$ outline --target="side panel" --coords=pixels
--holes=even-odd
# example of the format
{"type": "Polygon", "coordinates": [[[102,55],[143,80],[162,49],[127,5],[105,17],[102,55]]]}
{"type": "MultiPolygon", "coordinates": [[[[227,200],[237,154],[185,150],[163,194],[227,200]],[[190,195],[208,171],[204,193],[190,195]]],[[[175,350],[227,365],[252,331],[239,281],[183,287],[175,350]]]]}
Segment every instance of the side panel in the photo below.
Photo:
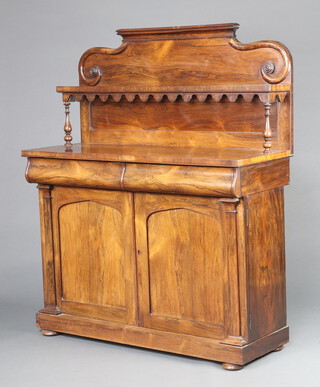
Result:
{"type": "Polygon", "coordinates": [[[245,198],[245,203],[247,210],[247,247],[249,294],[249,337],[250,341],[257,339],[286,326],[286,300],[285,277],[285,258],[284,235],[284,217],[283,188],[276,188],[276,189],[256,194],[245,198]]]}
{"type": "Polygon", "coordinates": [[[55,256],[57,271],[57,284],[58,304],[63,312],[86,317],[103,319],[118,322],[132,324],[136,323],[136,304],[135,263],[133,245],[133,226],[132,193],[110,192],[95,190],[65,188],[55,187],[53,191],[53,205],[55,256]]]}

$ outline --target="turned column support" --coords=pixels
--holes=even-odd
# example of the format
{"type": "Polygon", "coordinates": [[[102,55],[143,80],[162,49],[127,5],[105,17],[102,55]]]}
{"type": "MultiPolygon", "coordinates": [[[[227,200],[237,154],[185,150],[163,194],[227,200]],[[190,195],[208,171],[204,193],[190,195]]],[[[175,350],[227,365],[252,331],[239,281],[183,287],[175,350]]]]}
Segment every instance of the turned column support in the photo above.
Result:
{"type": "Polygon", "coordinates": [[[270,152],[271,146],[272,146],[271,141],[272,133],[270,125],[270,115],[271,103],[268,102],[264,104],[265,110],[265,114],[264,112],[265,118],[265,130],[263,134],[264,140],[264,145],[263,145],[265,150],[263,151],[266,153],[270,152]]]}
{"type": "Polygon", "coordinates": [[[71,124],[69,114],[70,116],[70,103],[71,103],[69,99],[63,101],[65,112],[65,119],[64,130],[65,134],[64,139],[65,143],[66,151],[72,151],[72,142],[73,138],[71,134],[72,130],[72,126],[71,124]]]}

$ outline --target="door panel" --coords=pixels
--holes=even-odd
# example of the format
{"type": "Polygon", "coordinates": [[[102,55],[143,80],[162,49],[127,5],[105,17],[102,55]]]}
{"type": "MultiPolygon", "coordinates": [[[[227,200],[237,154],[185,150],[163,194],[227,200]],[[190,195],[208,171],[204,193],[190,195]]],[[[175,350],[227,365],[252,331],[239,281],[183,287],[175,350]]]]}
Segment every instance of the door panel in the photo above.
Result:
{"type": "MultiPolygon", "coordinates": [[[[229,298],[229,292],[228,281],[229,271],[225,242],[226,238],[224,206],[220,203],[219,199],[207,198],[198,198],[174,195],[161,195],[135,194],[135,217],[138,258],[139,317],[142,326],[221,339],[226,337],[225,327],[226,315],[226,302],[229,298]]],[[[234,234],[230,238],[237,238],[234,234]]]]}
{"type": "Polygon", "coordinates": [[[62,312],[131,324],[136,323],[136,276],[133,243],[133,223],[132,194],[128,193],[86,189],[78,189],[54,187],[53,192],[54,235],[56,249],[55,260],[58,277],[57,285],[59,297],[58,304],[62,312]]]}
{"type": "Polygon", "coordinates": [[[125,308],[125,283],[121,280],[124,261],[122,222],[122,217],[119,211],[103,204],[87,201],[64,205],[59,212],[60,246],[61,255],[62,295],[64,300],[107,306],[125,308]],[[68,240],[73,239],[72,243],[68,240]]]}
{"type": "Polygon", "coordinates": [[[223,295],[223,279],[221,275],[221,258],[222,252],[221,227],[215,219],[207,215],[185,209],[174,209],[151,214],[147,222],[147,234],[149,245],[149,265],[151,314],[210,323],[223,324],[223,306],[221,302],[223,295]]]}

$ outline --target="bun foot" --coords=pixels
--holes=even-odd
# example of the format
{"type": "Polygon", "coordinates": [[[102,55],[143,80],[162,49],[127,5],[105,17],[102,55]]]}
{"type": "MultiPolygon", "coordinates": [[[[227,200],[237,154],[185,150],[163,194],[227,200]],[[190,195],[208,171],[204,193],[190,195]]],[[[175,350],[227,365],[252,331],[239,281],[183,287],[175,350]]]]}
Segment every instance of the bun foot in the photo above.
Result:
{"type": "Polygon", "coordinates": [[[41,330],[42,335],[47,336],[54,336],[60,334],[57,332],[49,330],[43,330],[45,329],[41,330]]]}
{"type": "Polygon", "coordinates": [[[239,365],[228,363],[222,363],[222,367],[226,370],[233,371],[241,370],[243,367],[243,365],[239,365]]]}
{"type": "Polygon", "coordinates": [[[278,352],[284,349],[284,345],[281,345],[275,349],[274,352],[278,352]]]}

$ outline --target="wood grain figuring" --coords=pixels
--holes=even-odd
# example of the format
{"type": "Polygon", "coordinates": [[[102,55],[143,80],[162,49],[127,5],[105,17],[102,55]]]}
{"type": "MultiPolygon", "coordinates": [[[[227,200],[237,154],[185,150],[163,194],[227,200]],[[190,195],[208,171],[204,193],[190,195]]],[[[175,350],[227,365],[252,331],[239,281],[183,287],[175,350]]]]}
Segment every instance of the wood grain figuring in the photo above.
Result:
{"type": "Polygon", "coordinates": [[[77,186],[81,187],[150,192],[174,193],[223,197],[241,197],[252,193],[259,192],[289,184],[289,159],[283,159],[237,168],[217,168],[182,166],[125,163],[85,162],[66,160],[60,160],[37,158],[31,158],[27,171],[27,178],[29,182],[34,182],[73,187],[77,186]]]}
{"type": "Polygon", "coordinates": [[[90,142],[89,135],[89,131],[90,125],[89,121],[90,105],[88,101],[86,100],[81,100],[80,105],[80,121],[81,139],[81,143],[88,143],[90,142]]]}
{"type": "Polygon", "coordinates": [[[124,251],[123,252],[122,218],[121,213],[116,209],[95,202],[87,201],[64,205],[59,211],[60,247],[61,252],[62,296],[64,300],[106,306],[125,308],[125,285],[123,279],[124,251]]]}
{"type": "MultiPolygon", "coordinates": [[[[101,72],[101,77],[98,82],[99,86],[113,86],[117,85],[128,86],[151,85],[149,86],[168,85],[182,86],[187,85],[207,85],[213,84],[224,85],[228,84],[235,85],[247,84],[256,85],[265,82],[261,73],[262,66],[266,63],[273,62],[277,73],[287,66],[281,52],[271,47],[262,47],[257,50],[249,50],[239,51],[230,45],[228,38],[218,38],[214,39],[202,38],[197,39],[132,41],[116,55],[109,54],[103,49],[90,52],[81,63],[85,77],[90,79],[90,69],[98,65],[101,72]],[[190,61],[190,58],[197,58],[197,61],[190,61]]],[[[80,75],[80,85],[87,84],[86,80],[80,75]]],[[[97,75],[91,78],[97,80],[97,75]]]]}
{"type": "Polygon", "coordinates": [[[133,323],[136,319],[135,288],[135,270],[132,235],[133,235],[132,198],[130,193],[109,192],[94,190],[63,188],[55,187],[53,194],[53,204],[55,231],[55,260],[58,273],[61,273],[57,284],[58,294],[62,295],[58,302],[59,306],[62,311],[84,316],[93,316],[120,322],[133,323]]]}
{"type": "Polygon", "coordinates": [[[193,37],[198,38],[199,36],[206,37],[220,37],[218,36],[230,37],[234,36],[235,32],[239,27],[239,23],[224,23],[226,24],[204,25],[183,26],[171,27],[161,27],[143,28],[123,29],[119,29],[116,31],[118,35],[122,36],[125,41],[132,41],[153,39],[183,39],[193,37]]]}
{"type": "Polygon", "coordinates": [[[206,215],[185,209],[175,209],[158,212],[150,215],[147,223],[148,233],[150,284],[150,294],[151,314],[223,325],[224,321],[222,303],[221,257],[222,253],[221,248],[222,243],[220,223],[206,215]]]}
{"type": "MultiPolygon", "coordinates": [[[[249,329],[248,322],[249,318],[248,295],[248,271],[247,262],[246,239],[246,211],[243,198],[238,201],[236,209],[237,211],[236,222],[237,246],[237,253],[238,283],[239,287],[238,291],[239,299],[238,298],[239,306],[240,332],[241,340],[237,339],[233,344],[243,346],[244,344],[249,342],[249,329]]],[[[229,342],[231,339],[229,336],[229,342]]]]}
{"type": "Polygon", "coordinates": [[[58,185],[60,186],[83,187],[90,187],[108,189],[122,189],[121,184],[121,177],[124,166],[124,164],[118,163],[108,163],[89,161],[67,160],[58,160],[42,158],[30,158],[26,174],[26,177],[29,182],[34,182],[58,185]]]}
{"type": "Polygon", "coordinates": [[[281,83],[288,75],[291,69],[291,65],[292,59],[291,55],[288,49],[284,46],[277,42],[267,41],[263,41],[246,44],[241,43],[233,37],[229,40],[229,44],[234,48],[241,51],[246,51],[257,50],[265,48],[273,49],[279,53],[282,57],[283,61],[283,65],[280,70],[277,67],[273,61],[266,61],[261,68],[261,75],[266,82],[273,84],[281,83]]]}
{"type": "MultiPolygon", "coordinates": [[[[179,147],[188,148],[206,148],[222,150],[228,149],[237,151],[237,149],[249,150],[259,150],[264,149],[262,145],[263,141],[262,133],[238,132],[207,132],[203,131],[187,132],[166,130],[148,131],[139,130],[135,131],[127,129],[118,130],[114,129],[107,130],[103,129],[89,130],[89,138],[91,143],[102,143],[125,145],[137,145],[144,144],[151,147],[161,145],[165,147],[175,147],[179,153],[179,147]]],[[[279,149],[275,142],[275,150],[279,152],[286,151],[283,149],[279,149]]]]}
{"type": "Polygon", "coordinates": [[[52,187],[47,185],[39,185],[38,184],[40,217],[41,241],[42,260],[43,280],[44,309],[40,309],[42,313],[50,313],[55,314],[59,313],[56,297],[55,286],[54,258],[53,251],[53,239],[51,201],[51,193],[52,187]]]}
{"type": "Polygon", "coordinates": [[[133,191],[175,193],[179,194],[214,196],[220,196],[234,197],[235,177],[235,169],[231,168],[209,168],[201,167],[179,166],[161,165],[139,164],[127,163],[123,181],[123,186],[125,190],[133,191]]]}
{"type": "MultiPolygon", "coordinates": [[[[94,48],[85,52],[79,61],[80,88],[58,87],[58,91],[64,93],[64,100],[81,100],[86,97],[96,107],[87,112],[87,105],[81,104],[87,113],[81,112],[82,118],[86,114],[91,128],[90,133],[83,133],[82,138],[85,142],[129,144],[133,142],[138,143],[172,145],[173,142],[181,146],[200,146],[204,144],[215,147],[220,146],[227,147],[262,148],[263,138],[253,135],[257,131],[263,133],[265,125],[261,123],[263,112],[259,118],[254,107],[255,95],[264,103],[272,103],[272,110],[276,110],[277,100],[283,102],[291,88],[291,56],[286,47],[277,42],[267,41],[244,44],[237,41],[234,35],[235,25],[219,29],[210,25],[205,28],[201,27],[189,27],[169,29],[153,29],[123,30],[125,42],[117,49],[94,48]],[[152,130],[153,133],[130,134],[132,129],[152,130]],[[227,135],[219,136],[202,132],[227,131],[227,135]],[[187,135],[175,132],[178,130],[192,132],[187,135]],[[111,130],[106,133],[102,130],[107,128],[111,130]],[[198,61],[190,61],[191,56],[198,61]],[[220,102],[216,104],[209,101],[220,102]]],[[[278,140],[289,136],[281,132],[289,130],[285,125],[278,128],[274,121],[276,116],[271,111],[272,143],[276,149],[286,149],[293,145],[278,140]]],[[[86,131],[89,125],[82,125],[82,129],[86,131]]]]}
{"type": "Polygon", "coordinates": [[[288,342],[288,328],[286,327],[262,338],[241,348],[235,346],[223,344],[216,340],[178,333],[168,332],[141,327],[137,327],[100,320],[88,319],[70,315],[63,314],[56,316],[47,315],[39,313],[37,316],[37,327],[44,329],[52,329],[61,332],[104,340],[175,353],[223,362],[228,362],[239,365],[246,364],[258,357],[272,351],[277,347],[277,343],[284,344],[288,342]]]}
{"type": "Polygon", "coordinates": [[[293,113],[292,58],[287,48],[280,43],[268,40],[242,44],[235,37],[238,23],[215,25],[126,29],[116,31],[124,38],[119,48],[94,47],[84,53],[79,62],[79,86],[57,86],[65,107],[65,145],[21,151],[28,160],[25,176],[29,183],[39,183],[44,302],[44,306],[37,315],[37,325],[44,335],[66,333],[219,361],[226,370],[239,370],[246,364],[270,352],[280,350],[288,341],[286,318],[283,188],[290,180],[289,160],[293,151],[293,113]],[[71,102],[80,102],[81,144],[72,144],[69,108],[71,102]]]}
{"type": "Polygon", "coordinates": [[[223,307],[224,299],[223,289],[228,275],[223,257],[223,250],[220,207],[217,200],[213,199],[182,197],[177,196],[136,194],[136,228],[138,256],[139,286],[140,321],[143,326],[148,327],[222,339],[225,335],[224,330],[224,311],[223,307]]]}
{"type": "Polygon", "coordinates": [[[277,112],[278,110],[278,119],[276,127],[282,129],[278,131],[278,139],[280,148],[289,149],[293,152],[294,147],[293,146],[293,142],[294,138],[293,133],[293,93],[291,92],[287,97],[283,103],[278,103],[277,112]]]}
{"type": "Polygon", "coordinates": [[[239,168],[239,176],[236,184],[240,185],[239,189],[235,188],[238,197],[244,196],[272,189],[278,187],[284,186],[289,184],[289,177],[290,173],[289,164],[289,158],[284,158],[286,159],[274,160],[269,162],[252,165],[239,168]]]}
{"type": "Polygon", "coordinates": [[[273,351],[279,347],[277,346],[282,346],[288,343],[289,339],[289,328],[286,326],[270,334],[264,336],[244,347],[243,348],[243,360],[244,364],[246,364],[253,360],[258,358],[269,352],[273,351]]]}
{"type": "MultiPolygon", "coordinates": [[[[142,131],[139,137],[148,136],[150,145],[157,145],[159,141],[163,142],[159,136],[165,137],[167,132],[170,142],[179,145],[183,139],[187,138],[188,142],[200,147],[210,144],[223,147],[234,146],[246,148],[251,147],[262,149],[263,133],[265,127],[264,108],[262,103],[258,101],[247,103],[243,101],[230,103],[223,100],[219,103],[202,102],[178,102],[146,103],[140,102],[130,103],[126,102],[112,103],[103,103],[98,100],[91,103],[90,120],[90,142],[112,142],[111,137],[113,133],[117,135],[117,143],[129,143],[135,135],[132,131],[142,131]],[[218,132],[223,132],[227,134],[217,142],[218,132]]],[[[272,104],[271,112],[272,140],[273,146],[278,149],[276,118],[276,104],[272,104]]]]}
{"type": "Polygon", "coordinates": [[[214,85],[206,86],[193,86],[195,87],[185,86],[176,87],[168,86],[159,86],[155,89],[150,87],[142,85],[138,87],[128,86],[124,88],[110,87],[106,88],[100,87],[91,88],[87,86],[76,87],[72,86],[59,86],[56,88],[57,92],[62,93],[63,101],[74,102],[78,102],[85,101],[89,102],[98,101],[112,103],[124,102],[163,103],[168,101],[173,102],[183,102],[188,103],[201,102],[212,102],[216,103],[221,102],[239,102],[243,101],[247,102],[260,101],[264,103],[268,102],[273,103],[278,102],[282,102],[287,98],[289,87],[285,85],[275,87],[271,87],[267,85],[254,85],[242,87],[235,85],[228,85],[223,87],[214,85]]]}
{"type": "Polygon", "coordinates": [[[249,298],[249,306],[250,314],[249,318],[250,332],[250,339],[253,340],[266,335],[283,327],[286,325],[286,318],[285,307],[286,303],[285,284],[284,228],[283,188],[278,188],[273,190],[264,192],[245,198],[246,206],[248,209],[247,216],[248,232],[247,236],[248,260],[249,298]]]}
{"type": "MultiPolygon", "coordinates": [[[[56,86],[56,91],[63,94],[63,97],[73,96],[77,102],[80,94],[91,102],[97,97],[103,102],[107,100],[106,96],[111,96],[114,102],[118,102],[122,99],[129,102],[138,101],[131,96],[136,94],[142,102],[150,102],[149,97],[153,97],[154,102],[162,102],[163,98],[167,97],[171,103],[177,100],[187,102],[191,102],[193,97],[197,97],[193,101],[205,102],[206,98],[202,99],[204,94],[208,97],[212,96],[213,102],[219,102],[226,97],[231,102],[235,102],[242,97],[246,102],[250,102],[255,98],[264,103],[268,101],[273,103],[278,99],[281,103],[286,97],[290,91],[290,85],[282,84],[269,84],[265,83],[256,85],[246,84],[227,84],[221,85],[217,84],[197,85],[189,85],[187,84],[182,86],[166,85],[151,86],[146,84],[142,84],[138,86],[123,85],[113,86],[104,86],[98,85],[93,87],[85,85],[77,86],[56,86]],[[190,94],[192,98],[187,98],[186,94],[190,94]],[[159,97],[160,93],[162,96],[159,100],[155,97],[159,97]],[[149,94],[147,99],[145,99],[145,94],[149,94]]],[[[69,99],[65,98],[64,101],[69,99]]]]}
{"type": "MultiPolygon", "coordinates": [[[[239,167],[287,157],[291,155],[291,151],[287,151],[271,150],[269,154],[265,154],[262,149],[246,149],[198,147],[153,146],[141,145],[141,144],[133,145],[97,144],[74,144],[72,148],[72,152],[66,152],[64,146],[56,146],[22,151],[22,156],[28,157],[30,162],[26,170],[26,177],[29,182],[36,182],[38,178],[43,178],[42,172],[46,169],[35,168],[40,161],[34,160],[34,158],[47,159],[49,160],[40,162],[57,164],[57,170],[59,170],[59,161],[50,161],[49,159],[70,160],[74,160],[137,163],[181,165],[210,166],[213,167],[239,167]]],[[[75,179],[83,180],[81,176],[94,178],[99,185],[106,177],[101,178],[91,171],[86,169],[88,165],[92,165],[94,170],[95,164],[82,163],[74,163],[80,171],[83,167],[83,172],[79,173],[75,173],[75,179]]],[[[105,165],[107,179],[113,184],[113,173],[117,173],[117,168],[112,164],[106,164],[105,165]]],[[[51,176],[55,181],[59,181],[59,175],[52,171],[51,176]]],[[[63,176],[62,181],[66,180],[63,176]]]]}
{"type": "Polygon", "coordinates": [[[237,230],[236,227],[236,221],[237,207],[239,203],[239,199],[219,199],[220,207],[222,214],[221,222],[223,226],[223,259],[226,264],[224,272],[225,279],[224,284],[224,301],[223,305],[225,314],[226,334],[225,342],[237,343],[242,344],[240,325],[239,285],[238,272],[237,230]]]}
{"type": "MultiPolygon", "coordinates": [[[[264,105],[260,102],[256,100],[250,103],[242,101],[231,103],[225,101],[225,99],[219,103],[207,102],[169,102],[155,103],[151,102],[146,104],[141,102],[127,103],[129,102],[110,103],[106,103],[96,100],[90,104],[91,129],[109,129],[150,130],[161,130],[186,131],[190,132],[197,131],[258,132],[263,132],[265,126],[264,111],[264,105]]],[[[273,110],[271,114],[272,127],[276,129],[276,105],[273,105],[273,110]]],[[[187,135],[191,136],[192,132],[187,135]]]]}

